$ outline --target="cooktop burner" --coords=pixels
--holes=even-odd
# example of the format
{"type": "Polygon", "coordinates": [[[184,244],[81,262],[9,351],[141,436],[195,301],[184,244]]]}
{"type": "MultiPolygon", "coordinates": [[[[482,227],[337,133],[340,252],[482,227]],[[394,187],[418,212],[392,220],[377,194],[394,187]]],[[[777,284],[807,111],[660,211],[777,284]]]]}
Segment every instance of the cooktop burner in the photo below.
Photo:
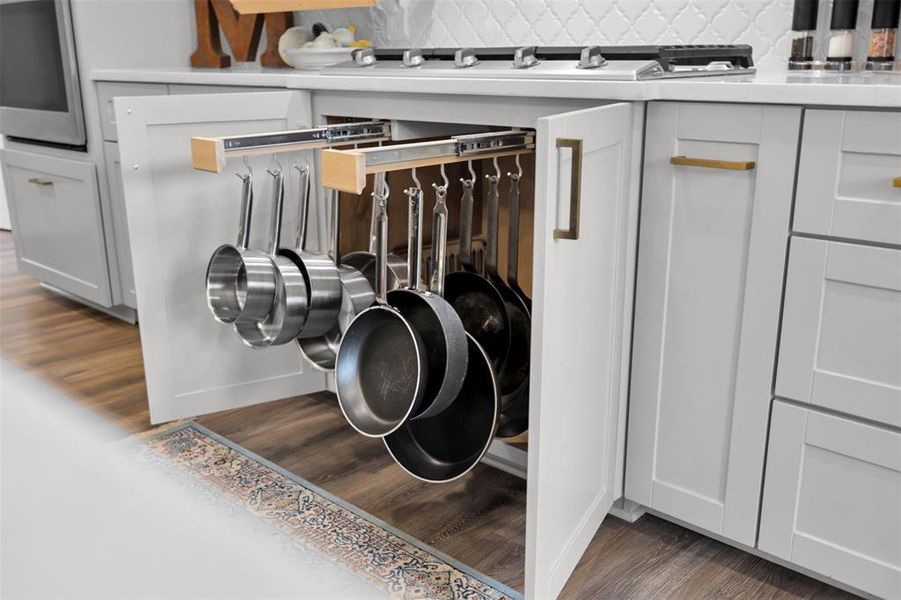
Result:
{"type": "Polygon", "coordinates": [[[323,69],[323,74],[348,75],[377,74],[387,76],[419,76],[554,79],[637,80],[682,77],[747,74],[754,72],[751,46],[744,45],[661,45],[657,46],[518,47],[403,49],[358,49],[354,51],[353,60],[323,69]]]}

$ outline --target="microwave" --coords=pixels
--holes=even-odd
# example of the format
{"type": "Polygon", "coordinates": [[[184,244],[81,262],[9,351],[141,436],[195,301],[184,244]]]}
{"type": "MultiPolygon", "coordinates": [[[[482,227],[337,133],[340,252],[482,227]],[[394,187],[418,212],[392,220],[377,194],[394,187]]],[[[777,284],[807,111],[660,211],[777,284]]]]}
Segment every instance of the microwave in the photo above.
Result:
{"type": "Polygon", "coordinates": [[[84,148],[86,144],[85,127],[75,47],[71,8],[68,0],[0,0],[0,133],[24,140],[84,148]]]}

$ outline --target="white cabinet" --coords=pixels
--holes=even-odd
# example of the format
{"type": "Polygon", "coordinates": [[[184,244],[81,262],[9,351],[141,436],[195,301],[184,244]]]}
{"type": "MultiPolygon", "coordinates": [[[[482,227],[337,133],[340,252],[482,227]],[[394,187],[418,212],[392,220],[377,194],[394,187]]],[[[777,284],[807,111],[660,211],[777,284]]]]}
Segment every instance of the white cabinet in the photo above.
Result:
{"type": "Polygon", "coordinates": [[[118,270],[122,299],[122,303],[133,309],[137,309],[137,304],[131,255],[129,244],[128,228],[124,200],[124,193],[122,187],[121,162],[119,155],[118,144],[113,142],[104,142],[104,157],[110,209],[114,230],[116,254],[116,266],[118,270]]]}
{"type": "Polygon", "coordinates": [[[787,279],[776,392],[778,396],[816,405],[896,426],[901,428],[901,250],[793,237],[787,279]]]}
{"type": "Polygon", "coordinates": [[[754,545],[771,392],[801,109],[790,107],[656,103],[649,105],[646,127],[644,180],[635,313],[625,497],[660,512],[747,545],[754,545]],[[688,157],[687,164],[671,164],[672,157],[688,157]]]}
{"type": "Polygon", "coordinates": [[[895,183],[901,176],[901,112],[821,110],[808,110],[805,114],[805,123],[799,164],[796,205],[793,229],[800,232],[890,244],[901,245],[901,188],[895,183]]]}
{"type": "Polygon", "coordinates": [[[758,548],[763,551],[863,591],[885,598],[901,598],[901,433],[775,400],[773,406],[758,548]]]}
{"type": "Polygon", "coordinates": [[[95,165],[91,163],[8,149],[2,149],[2,159],[7,197],[14,199],[9,205],[19,266],[22,271],[61,289],[106,307],[111,305],[110,283],[95,165]]]}
{"type": "MultiPolygon", "coordinates": [[[[325,377],[304,364],[294,344],[258,351],[245,347],[231,328],[213,321],[206,306],[204,280],[208,258],[220,244],[235,241],[241,188],[235,172],[245,169],[240,161],[232,161],[221,175],[192,170],[190,138],[199,134],[212,136],[295,129],[310,124],[310,102],[308,93],[283,91],[258,94],[236,94],[166,97],[125,97],[115,99],[121,161],[126,166],[122,174],[151,419],[155,423],[317,391],[325,388],[325,377]]],[[[272,156],[258,156],[249,161],[254,170],[256,196],[252,240],[254,247],[263,248],[270,206],[270,182],[265,170],[272,156]]],[[[289,216],[284,227],[287,232],[294,222],[289,216]]]]}

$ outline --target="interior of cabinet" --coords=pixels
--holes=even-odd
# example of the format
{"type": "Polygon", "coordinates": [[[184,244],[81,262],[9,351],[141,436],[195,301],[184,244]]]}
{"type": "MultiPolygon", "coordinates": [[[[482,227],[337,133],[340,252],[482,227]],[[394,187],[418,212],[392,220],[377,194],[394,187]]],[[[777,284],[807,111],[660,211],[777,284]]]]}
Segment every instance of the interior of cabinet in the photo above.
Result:
{"type": "MultiPolygon", "coordinates": [[[[534,154],[526,154],[520,157],[521,168],[518,274],[519,283],[527,294],[532,294],[534,192],[534,154]]],[[[370,219],[372,203],[371,196],[374,176],[369,175],[365,190],[359,195],[341,192],[340,233],[340,254],[368,248],[370,219]]],[[[389,198],[389,251],[405,257],[407,250],[407,217],[406,198],[402,191],[414,185],[412,174],[409,170],[387,173],[387,183],[392,192],[389,198]]],[[[445,165],[445,172],[449,181],[447,205],[449,214],[448,235],[448,272],[458,269],[460,202],[462,191],[460,179],[470,177],[467,162],[445,165]]],[[[482,205],[489,189],[485,176],[494,172],[493,161],[473,159],[472,167],[479,182],[474,195],[473,224],[473,260],[478,269],[483,269],[488,216],[482,205]]],[[[511,180],[506,174],[518,171],[514,157],[504,157],[497,160],[501,175],[498,247],[498,272],[506,278],[508,263],[507,241],[510,233],[509,205],[511,180]]],[[[435,201],[432,184],[442,182],[440,167],[418,168],[416,174],[424,191],[423,224],[423,257],[427,273],[430,268],[430,251],[432,231],[431,216],[435,201]]],[[[474,131],[472,126],[460,125],[459,134],[474,131]]],[[[405,130],[405,138],[411,135],[409,125],[405,130]]],[[[330,123],[339,122],[345,119],[331,118],[330,123]]],[[[436,138],[420,137],[420,142],[436,138]]]]}

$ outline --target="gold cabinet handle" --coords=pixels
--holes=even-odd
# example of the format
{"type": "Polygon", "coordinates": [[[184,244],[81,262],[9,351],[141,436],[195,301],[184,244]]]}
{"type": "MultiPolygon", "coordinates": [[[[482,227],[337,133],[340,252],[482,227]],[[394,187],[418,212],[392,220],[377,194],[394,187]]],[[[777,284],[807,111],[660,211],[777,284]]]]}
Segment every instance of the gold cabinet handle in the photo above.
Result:
{"type": "Polygon", "coordinates": [[[901,188],[901,177],[895,177],[892,184],[894,188],[901,188]]]}
{"type": "Polygon", "coordinates": [[[556,148],[570,148],[572,152],[572,160],[570,194],[570,208],[569,229],[554,228],[554,239],[562,239],[577,240],[579,236],[580,195],[582,168],[582,148],[583,140],[574,138],[556,138],[556,148]]]}
{"type": "Polygon", "coordinates": [[[756,161],[732,161],[700,158],[696,158],[679,155],[675,156],[670,159],[670,164],[674,165],[721,169],[742,171],[753,170],[756,166],[756,161]]]}
{"type": "Polygon", "coordinates": [[[28,182],[40,186],[52,186],[54,182],[51,180],[47,180],[33,177],[28,179],[28,182]]]}

